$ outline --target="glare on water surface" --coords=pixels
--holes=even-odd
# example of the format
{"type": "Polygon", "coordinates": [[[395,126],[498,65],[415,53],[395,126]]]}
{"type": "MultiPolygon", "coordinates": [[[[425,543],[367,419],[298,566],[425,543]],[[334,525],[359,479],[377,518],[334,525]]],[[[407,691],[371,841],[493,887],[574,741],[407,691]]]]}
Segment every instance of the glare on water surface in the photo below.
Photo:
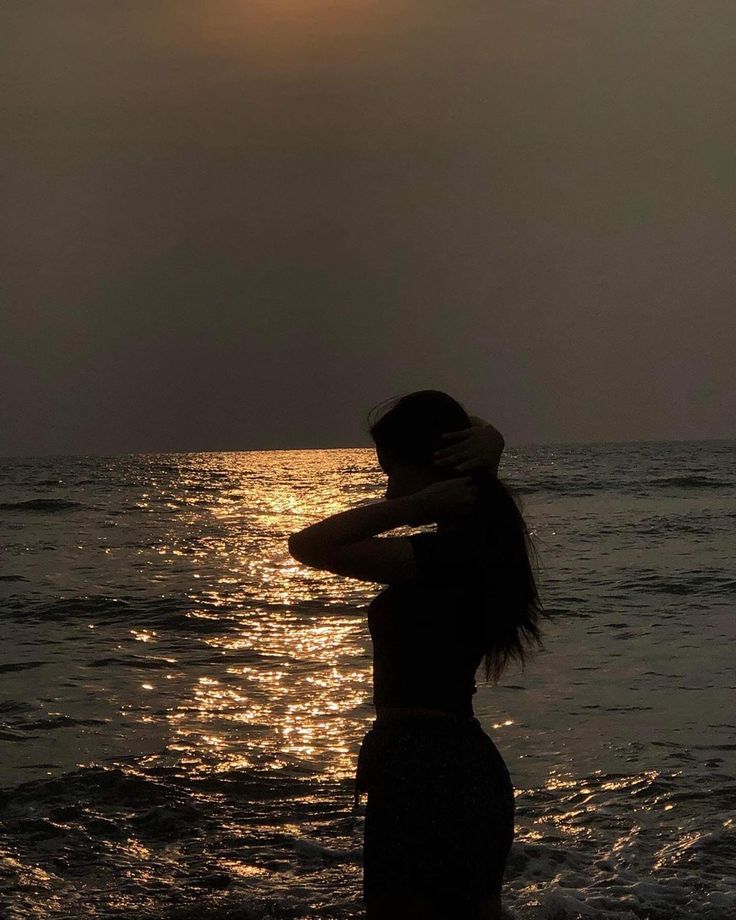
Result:
{"type": "MultiPolygon", "coordinates": [[[[359,915],[361,823],[351,815],[352,783],[359,744],[372,719],[371,647],[365,608],[382,586],[322,573],[296,563],[287,552],[288,535],[322,517],[383,496],[386,483],[372,449],[73,458],[17,463],[2,492],[8,515],[1,521],[8,573],[0,583],[9,624],[3,643],[3,781],[8,787],[6,825],[10,849],[3,863],[22,907],[43,904],[39,917],[83,915],[91,902],[104,914],[149,908],[152,917],[187,877],[193,905],[224,880],[223,898],[269,898],[300,880],[299,903],[335,916],[331,899],[342,901],[346,918],[359,915]],[[98,883],[94,892],[78,886],[79,875],[98,883]]],[[[720,920],[733,904],[726,877],[732,831],[732,622],[733,494],[727,449],[680,446],[632,448],[614,445],[597,449],[559,446],[506,452],[504,475],[524,488],[525,515],[540,554],[540,587],[553,621],[544,623],[545,647],[523,672],[513,665],[495,688],[477,676],[476,715],[507,761],[516,791],[516,836],[507,885],[508,901],[529,906],[542,900],[552,913],[580,903],[618,904],[670,920],[672,904],[698,902],[698,917],[720,920]],[[674,483],[663,476],[662,468],[685,470],[674,483]],[[698,893],[705,878],[712,891],[706,906],[698,893]],[[635,881],[652,876],[639,893],[635,881]]]]}
{"type": "MultiPolygon", "coordinates": [[[[299,565],[287,553],[288,534],[366,498],[380,498],[384,477],[369,451],[363,452],[365,469],[354,470],[355,451],[260,453],[200,456],[196,473],[146,491],[144,509],[154,511],[164,501],[178,510],[170,525],[150,546],[139,547],[138,554],[146,565],[153,558],[164,582],[174,581],[197,605],[186,614],[193,624],[207,624],[204,634],[190,649],[190,661],[166,658],[173,667],[156,682],[140,682],[142,703],[152,689],[166,703],[166,722],[170,736],[167,749],[196,773],[254,767],[277,770],[299,762],[326,776],[347,776],[354,768],[355,739],[361,723],[371,717],[369,653],[365,616],[361,609],[381,587],[340,578],[299,565]],[[202,658],[212,663],[187,683],[186,678],[202,658]],[[214,482],[216,487],[203,493],[202,485],[214,482]],[[346,484],[345,465],[354,472],[346,484]]],[[[170,638],[152,629],[132,626],[130,634],[157,663],[163,662],[157,647],[163,640],[170,649],[170,638]]]]}

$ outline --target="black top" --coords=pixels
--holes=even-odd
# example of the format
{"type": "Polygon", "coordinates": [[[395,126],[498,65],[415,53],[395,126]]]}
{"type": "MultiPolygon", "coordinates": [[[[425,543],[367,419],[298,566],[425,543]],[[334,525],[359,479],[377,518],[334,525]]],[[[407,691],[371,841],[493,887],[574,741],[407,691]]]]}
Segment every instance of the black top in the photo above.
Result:
{"type": "Polygon", "coordinates": [[[377,706],[425,707],[447,710],[462,715],[473,716],[472,697],[476,691],[475,674],[483,654],[480,636],[485,612],[478,600],[479,574],[483,551],[488,549],[474,539],[452,532],[426,532],[410,536],[418,572],[417,578],[388,586],[368,606],[368,624],[373,643],[373,703],[377,706]]]}

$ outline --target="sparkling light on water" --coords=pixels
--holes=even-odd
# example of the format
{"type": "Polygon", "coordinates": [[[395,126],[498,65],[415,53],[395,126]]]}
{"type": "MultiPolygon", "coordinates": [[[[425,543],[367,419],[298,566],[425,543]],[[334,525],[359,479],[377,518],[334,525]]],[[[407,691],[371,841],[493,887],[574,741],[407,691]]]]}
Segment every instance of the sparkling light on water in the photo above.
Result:
{"type": "MultiPolygon", "coordinates": [[[[371,650],[364,608],[380,587],[306,569],[288,556],[287,536],[320,517],[383,496],[384,479],[371,451],[344,450],[18,461],[0,483],[5,567],[0,585],[6,628],[0,665],[3,780],[0,893],[9,892],[23,917],[106,916],[116,909],[137,920],[163,917],[162,905],[264,904],[274,898],[296,916],[359,917],[361,821],[350,810],[357,747],[372,719],[371,650]]],[[[732,657],[736,496],[732,452],[714,446],[610,446],[509,451],[505,473],[520,487],[541,559],[540,586],[554,620],[546,626],[546,648],[521,672],[512,668],[495,690],[479,681],[474,710],[508,763],[516,787],[517,835],[508,869],[506,904],[527,920],[576,917],[726,920],[734,912],[733,690],[736,680],[732,657]]]]}

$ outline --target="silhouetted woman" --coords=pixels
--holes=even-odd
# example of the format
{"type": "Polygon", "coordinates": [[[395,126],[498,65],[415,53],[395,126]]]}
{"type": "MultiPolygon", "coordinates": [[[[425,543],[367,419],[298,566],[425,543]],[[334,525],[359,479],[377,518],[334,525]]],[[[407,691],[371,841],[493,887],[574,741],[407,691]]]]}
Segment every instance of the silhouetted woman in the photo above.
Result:
{"type": "Polygon", "coordinates": [[[520,659],[540,640],[538,621],[542,611],[529,558],[529,536],[515,499],[496,475],[504,440],[492,425],[470,417],[459,403],[443,392],[425,390],[402,397],[370,427],[380,465],[389,477],[386,498],[332,516],[291,536],[288,549],[303,564],[354,578],[389,585],[367,607],[374,654],[373,686],[376,717],[360,748],[356,778],[356,804],[365,791],[364,896],[369,920],[460,920],[464,918],[491,920],[501,916],[501,883],[514,832],[514,802],[511,778],[499,752],[474,715],[475,672],[484,659],[486,680],[497,680],[510,658],[520,659]],[[437,529],[408,536],[377,537],[386,530],[435,523],[437,529]]]}

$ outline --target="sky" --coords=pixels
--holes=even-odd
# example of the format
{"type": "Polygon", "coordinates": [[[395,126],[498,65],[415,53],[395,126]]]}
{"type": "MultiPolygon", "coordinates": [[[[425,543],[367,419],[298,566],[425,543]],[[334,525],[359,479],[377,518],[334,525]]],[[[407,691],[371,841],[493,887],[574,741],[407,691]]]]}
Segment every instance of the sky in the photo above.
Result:
{"type": "Polygon", "coordinates": [[[394,0],[116,0],[13,0],[0,6],[2,113],[2,300],[0,304],[0,452],[1,456],[368,446],[367,412],[380,401],[418,389],[443,389],[502,430],[508,444],[735,438],[736,58],[734,0],[394,0]]]}

